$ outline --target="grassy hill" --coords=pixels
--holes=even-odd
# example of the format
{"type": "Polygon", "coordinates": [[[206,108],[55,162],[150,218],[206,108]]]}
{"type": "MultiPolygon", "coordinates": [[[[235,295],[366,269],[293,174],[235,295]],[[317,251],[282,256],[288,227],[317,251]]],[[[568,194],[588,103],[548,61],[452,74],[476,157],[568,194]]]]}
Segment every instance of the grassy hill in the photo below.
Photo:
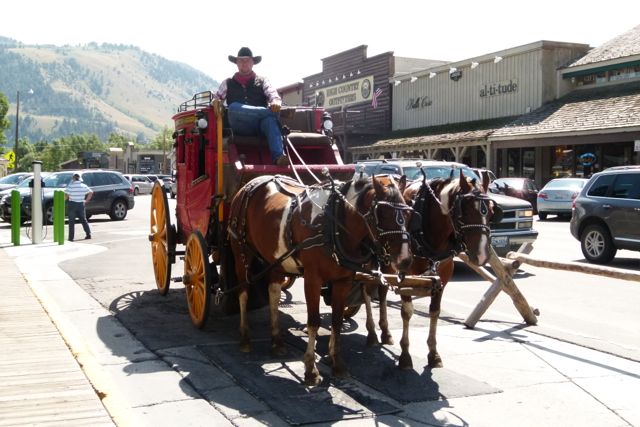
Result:
{"type": "Polygon", "coordinates": [[[91,44],[78,46],[26,45],[0,35],[0,89],[8,98],[11,104],[8,118],[12,125],[5,133],[10,142],[14,136],[16,93],[20,90],[20,137],[28,137],[31,142],[53,139],[71,134],[94,133],[104,140],[112,131],[142,142],[152,138],[165,126],[172,126],[171,118],[180,103],[192,97],[194,93],[217,88],[218,83],[207,75],[185,64],[168,60],[158,55],[145,52],[133,46],[89,43],[91,44]]]}

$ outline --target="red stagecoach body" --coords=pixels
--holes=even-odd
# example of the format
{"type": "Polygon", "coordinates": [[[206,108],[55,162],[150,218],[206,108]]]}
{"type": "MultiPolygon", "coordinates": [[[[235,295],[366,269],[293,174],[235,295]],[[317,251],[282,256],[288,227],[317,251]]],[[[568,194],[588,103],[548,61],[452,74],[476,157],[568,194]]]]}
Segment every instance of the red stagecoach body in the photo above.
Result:
{"type": "Polygon", "coordinates": [[[211,215],[223,206],[222,222],[226,219],[228,205],[235,192],[248,181],[260,175],[297,175],[306,183],[314,182],[309,171],[322,180],[321,170],[325,167],[334,179],[350,179],[354,172],[354,165],[344,165],[337,148],[330,136],[321,134],[324,110],[319,108],[299,107],[283,107],[281,114],[281,124],[291,130],[288,138],[294,149],[289,148],[289,157],[294,165],[283,167],[272,164],[268,144],[265,138],[233,135],[230,129],[224,127],[219,131],[219,120],[211,104],[212,96],[211,91],[195,94],[192,99],[181,104],[179,111],[173,118],[175,125],[175,157],[176,165],[178,241],[183,243],[193,231],[199,230],[203,236],[211,235],[216,218],[211,215]]]}
{"type": "MultiPolygon", "coordinates": [[[[350,180],[355,171],[355,165],[344,165],[327,124],[330,117],[323,109],[304,107],[284,107],[280,114],[280,122],[286,129],[285,151],[293,164],[284,167],[272,164],[268,143],[264,138],[233,135],[232,131],[225,125],[224,112],[219,113],[211,104],[214,95],[208,91],[199,93],[181,104],[173,118],[175,124],[174,141],[176,193],[176,224],[172,225],[167,196],[159,184],[154,187],[151,204],[150,239],[156,284],[161,294],[166,296],[171,281],[184,282],[191,320],[198,327],[202,327],[208,315],[210,296],[215,295],[215,301],[221,303],[223,311],[229,313],[237,310],[236,280],[233,271],[233,257],[228,241],[226,228],[231,200],[244,184],[260,175],[286,175],[299,178],[305,185],[324,179],[323,172],[328,172],[333,179],[350,180]],[[171,268],[178,256],[184,256],[184,275],[171,278],[171,268]],[[177,249],[179,244],[184,245],[184,249],[177,249]]],[[[266,303],[258,300],[253,303],[254,308],[266,303]]]]}

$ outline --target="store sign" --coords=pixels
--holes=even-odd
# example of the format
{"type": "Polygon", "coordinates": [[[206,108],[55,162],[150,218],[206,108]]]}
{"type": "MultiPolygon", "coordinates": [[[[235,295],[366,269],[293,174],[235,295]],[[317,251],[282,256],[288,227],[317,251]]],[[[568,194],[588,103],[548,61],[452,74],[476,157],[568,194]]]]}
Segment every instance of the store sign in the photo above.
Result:
{"type": "Polygon", "coordinates": [[[509,79],[511,80],[484,84],[480,89],[479,94],[481,98],[496,96],[501,95],[509,94],[517,92],[518,88],[518,81],[513,79],[509,79]]]}
{"type": "Polygon", "coordinates": [[[316,103],[318,107],[323,107],[327,108],[340,107],[372,100],[373,86],[374,80],[372,75],[360,79],[343,82],[339,84],[327,87],[320,90],[316,91],[316,103]]]}
{"type": "Polygon", "coordinates": [[[422,108],[427,107],[432,105],[432,101],[429,96],[421,96],[423,97],[409,98],[405,108],[407,110],[419,109],[422,108]]]}

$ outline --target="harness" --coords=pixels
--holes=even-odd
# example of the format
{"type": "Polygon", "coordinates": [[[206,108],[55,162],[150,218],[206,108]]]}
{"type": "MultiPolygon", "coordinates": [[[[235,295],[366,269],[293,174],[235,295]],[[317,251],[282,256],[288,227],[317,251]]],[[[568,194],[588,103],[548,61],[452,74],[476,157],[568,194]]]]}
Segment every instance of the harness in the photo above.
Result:
{"type": "Polygon", "coordinates": [[[421,219],[423,215],[428,218],[428,199],[435,201],[440,207],[441,203],[428,182],[424,180],[417,194],[413,208],[415,210],[414,217],[411,227],[413,239],[412,251],[418,256],[429,259],[434,269],[439,262],[466,250],[465,233],[471,231],[476,230],[490,237],[490,227],[481,223],[465,224],[462,218],[462,205],[463,201],[471,199],[480,201],[480,212],[483,217],[488,214],[487,204],[491,199],[478,189],[473,189],[471,193],[460,194],[459,192],[454,195],[453,206],[448,211],[448,216],[454,231],[449,251],[437,251],[427,240],[422,225],[423,221],[421,219]]]}
{"type": "Polygon", "coordinates": [[[294,255],[300,251],[323,245],[328,255],[339,265],[352,271],[370,273],[379,267],[379,263],[386,265],[390,263],[389,246],[387,242],[381,243],[380,237],[396,234],[402,234],[402,243],[410,241],[410,235],[405,226],[405,221],[401,211],[412,209],[404,204],[374,200],[368,212],[362,216],[369,230],[370,236],[361,242],[362,256],[355,256],[348,253],[343,244],[346,227],[341,221],[348,203],[345,195],[351,182],[343,183],[337,190],[333,181],[328,185],[313,188],[330,192],[321,213],[314,219],[315,225],[301,218],[301,224],[313,230],[315,234],[296,244],[293,243],[292,219],[295,212],[300,212],[306,198],[312,204],[307,191],[299,193],[292,192],[283,186],[282,181],[286,180],[289,185],[297,185],[296,181],[284,176],[265,176],[254,180],[243,187],[240,201],[235,211],[231,213],[231,220],[228,227],[228,234],[239,242],[241,252],[240,256],[247,273],[247,281],[252,284],[291,256],[301,272],[303,267],[294,255]],[[272,182],[278,187],[278,191],[290,197],[291,203],[286,222],[285,237],[288,250],[272,263],[268,263],[248,241],[246,229],[247,221],[247,209],[250,198],[257,190],[272,182]],[[385,230],[379,226],[378,207],[388,206],[396,210],[396,222],[400,229],[385,230]],[[250,261],[253,257],[266,267],[259,272],[250,276],[250,261]]]}

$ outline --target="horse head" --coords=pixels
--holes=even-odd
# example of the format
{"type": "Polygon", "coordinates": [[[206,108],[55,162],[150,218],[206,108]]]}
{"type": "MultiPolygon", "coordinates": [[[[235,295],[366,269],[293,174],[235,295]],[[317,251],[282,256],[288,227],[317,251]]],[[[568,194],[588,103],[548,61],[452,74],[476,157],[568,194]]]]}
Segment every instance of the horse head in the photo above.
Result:
{"type": "Polygon", "coordinates": [[[406,186],[406,177],[404,176],[397,182],[389,176],[373,176],[358,194],[356,205],[358,212],[367,220],[369,237],[374,243],[376,253],[380,262],[384,266],[390,266],[396,271],[406,271],[412,261],[412,256],[410,246],[410,235],[407,229],[411,219],[412,209],[406,204],[402,194],[406,186]]]}
{"type": "Polygon", "coordinates": [[[443,190],[441,194],[441,208],[443,213],[447,213],[451,218],[458,246],[457,250],[466,252],[470,260],[477,265],[482,265],[488,261],[491,241],[489,223],[496,210],[495,204],[487,195],[489,180],[488,175],[484,175],[482,185],[478,184],[476,179],[467,179],[461,170],[459,179],[452,180],[443,190]]]}

